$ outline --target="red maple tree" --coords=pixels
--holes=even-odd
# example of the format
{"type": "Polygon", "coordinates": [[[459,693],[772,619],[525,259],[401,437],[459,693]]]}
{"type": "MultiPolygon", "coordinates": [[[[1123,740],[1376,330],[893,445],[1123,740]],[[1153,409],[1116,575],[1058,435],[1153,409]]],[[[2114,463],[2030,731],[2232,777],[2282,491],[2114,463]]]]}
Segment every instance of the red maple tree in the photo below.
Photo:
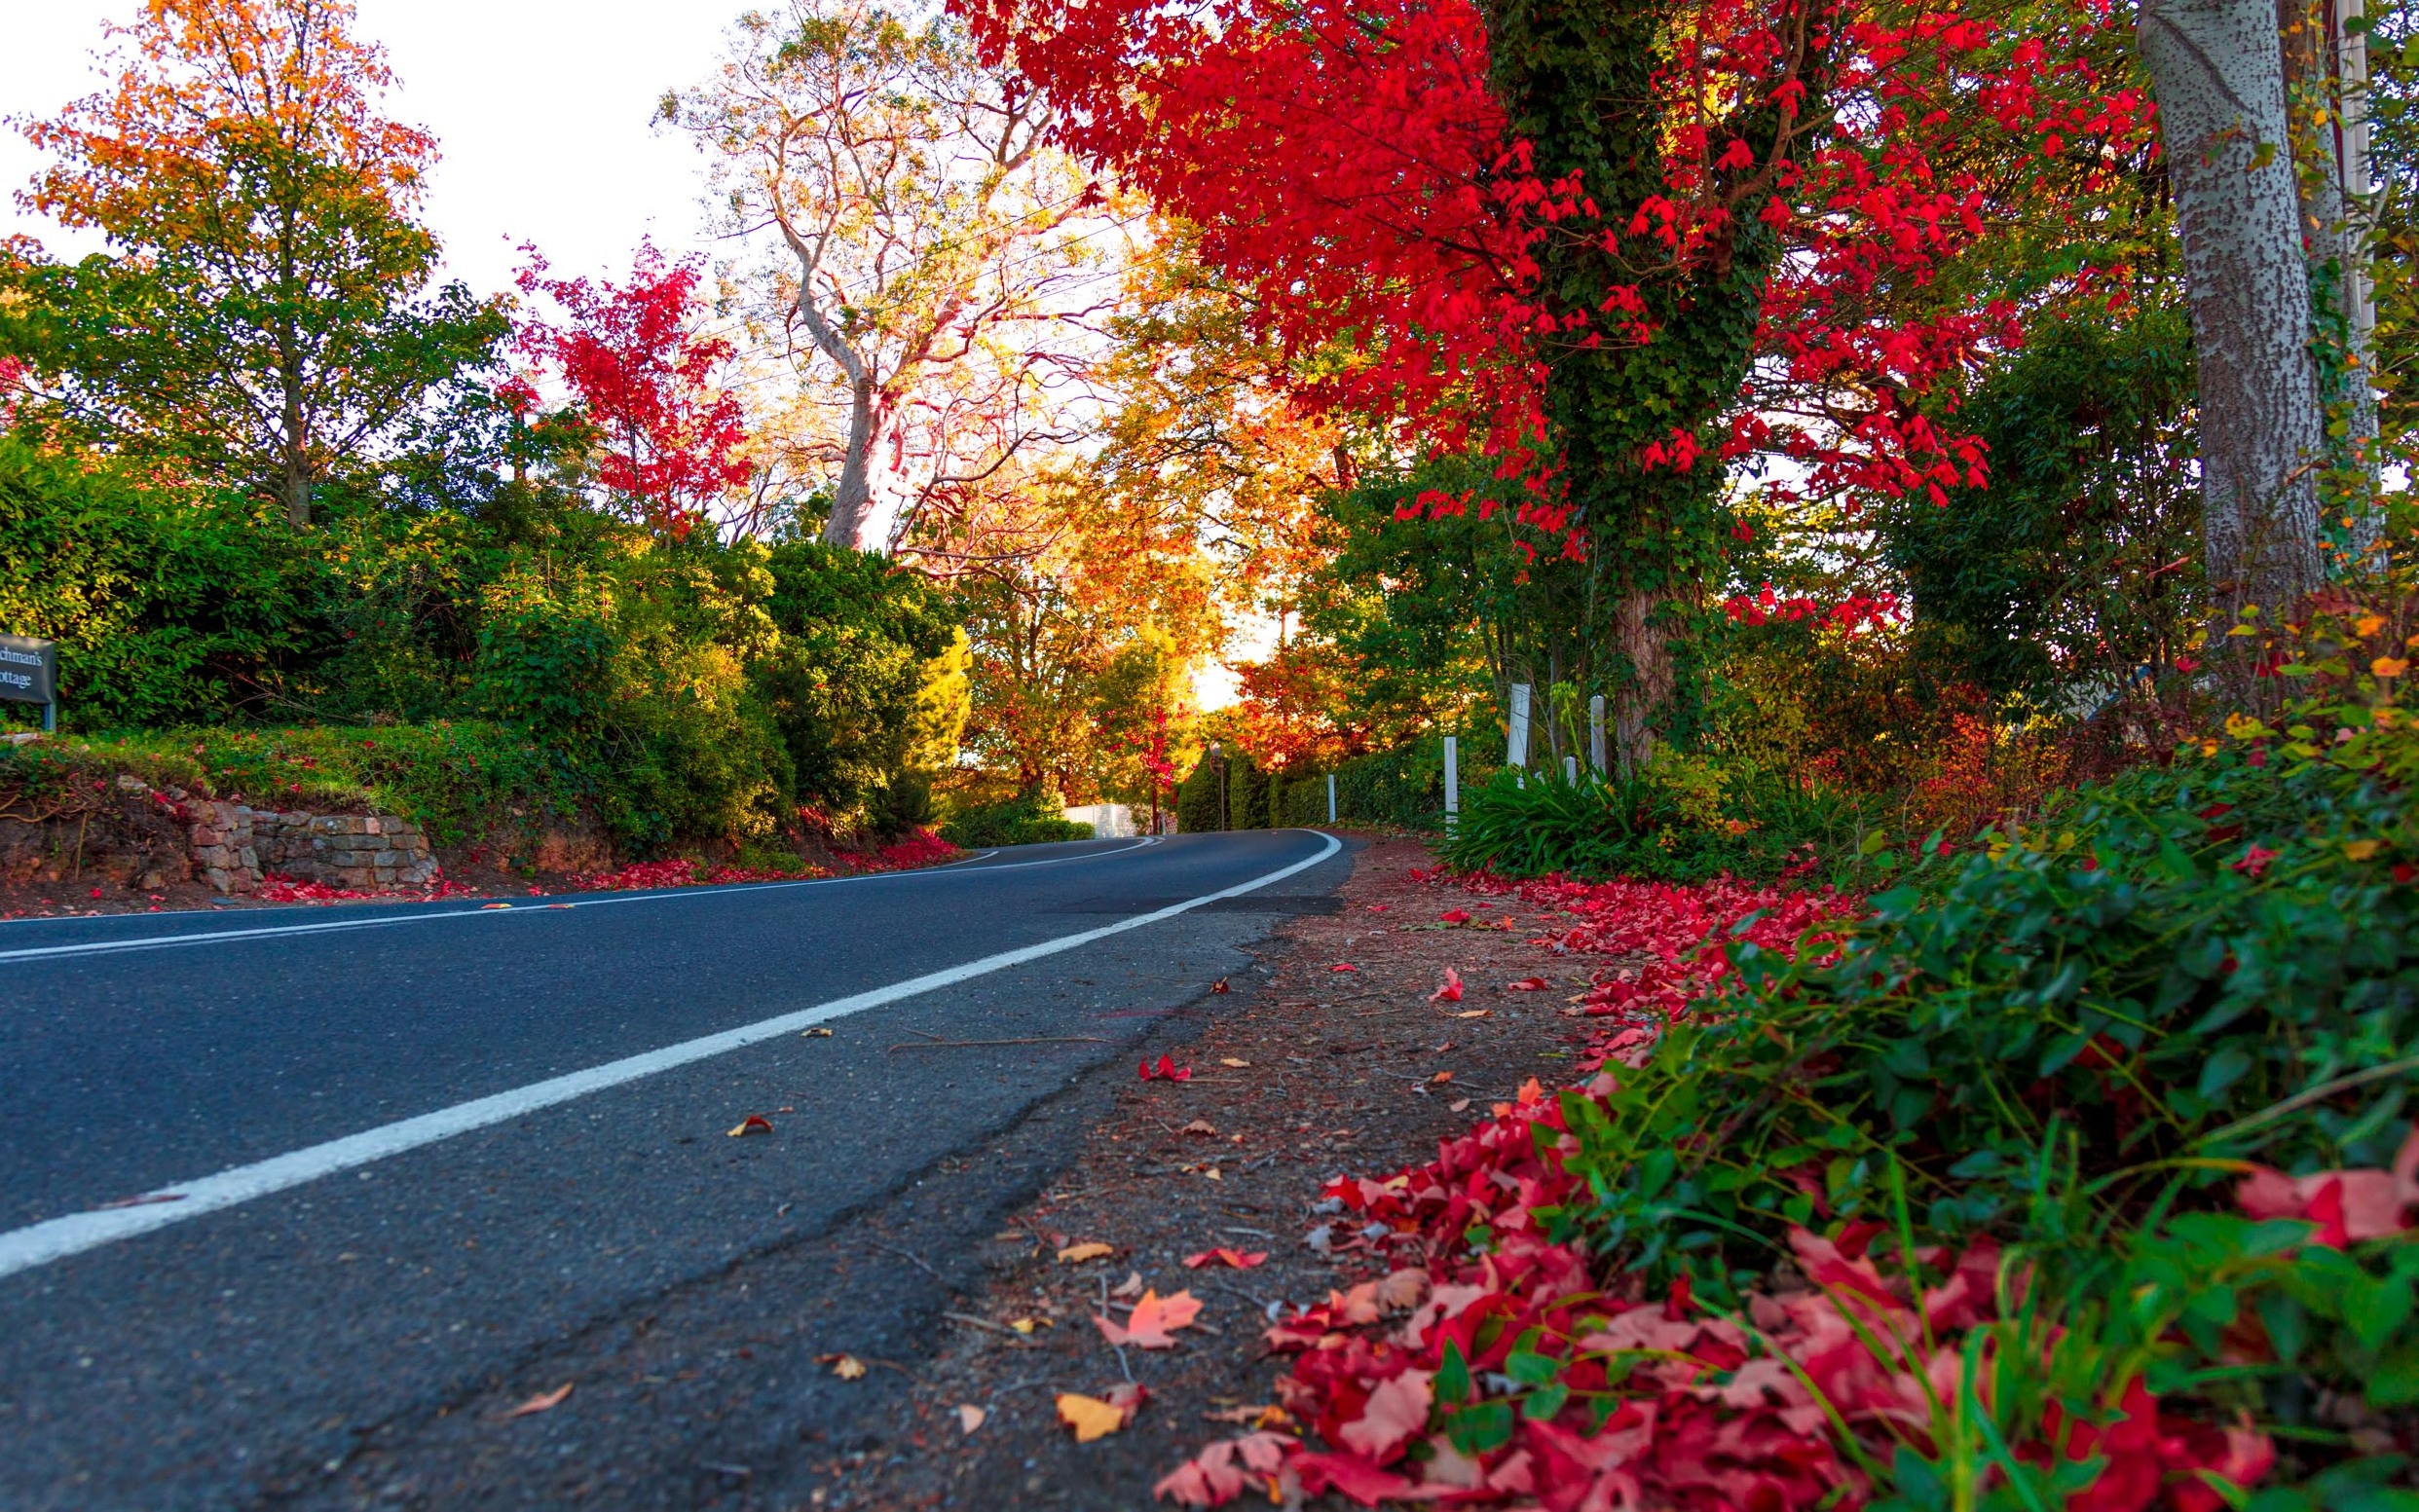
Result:
{"type": "MultiPolygon", "coordinates": [[[[716,380],[734,353],[729,342],[698,332],[700,271],[690,262],[668,263],[651,243],[641,243],[628,283],[549,277],[546,261],[536,253],[516,280],[524,293],[546,296],[569,316],[563,326],[533,319],[521,328],[522,349],[554,368],[601,437],[596,475],[614,502],[656,533],[683,539],[726,494],[748,478],[745,424],[738,399],[716,380]]],[[[525,384],[516,392],[535,398],[525,384]]]]}
{"type": "MultiPolygon", "coordinates": [[[[1404,427],[1420,442],[1452,449],[1479,440],[1538,485],[1537,523],[1563,530],[1540,393],[1557,352],[1667,340],[1652,292],[1727,263],[1751,225],[1779,238],[1762,287],[1754,378],[1720,415],[1681,414],[1630,459],[1639,471],[1690,470],[1700,454],[1783,453],[1798,460],[1809,491],[1927,495],[1981,481],[1984,458],[1923,400],[1991,343],[2016,340],[2018,305],[1999,288],[1935,288],[1939,274],[2000,222],[2081,205],[2076,184],[2121,175],[2149,150],[2149,105],[2109,69],[2128,33],[2101,0],[1978,8],[1878,0],[1688,0],[1653,6],[1667,55],[1654,70],[1651,97],[1618,104],[1656,118],[1659,183],[1631,203],[1600,204],[1598,174],[1546,171],[1491,88],[1487,18],[1470,1],[1228,0],[1210,7],[1147,0],[961,0],[980,40],[1069,105],[1074,142],[1203,230],[1203,255],[1248,289],[1256,319],[1307,364],[1306,398],[1404,427]],[[1572,310],[1543,275],[1576,238],[1626,271],[1590,309],[1572,310]]],[[[2029,280],[2031,293],[2122,272],[2083,261],[2029,280]]]]}

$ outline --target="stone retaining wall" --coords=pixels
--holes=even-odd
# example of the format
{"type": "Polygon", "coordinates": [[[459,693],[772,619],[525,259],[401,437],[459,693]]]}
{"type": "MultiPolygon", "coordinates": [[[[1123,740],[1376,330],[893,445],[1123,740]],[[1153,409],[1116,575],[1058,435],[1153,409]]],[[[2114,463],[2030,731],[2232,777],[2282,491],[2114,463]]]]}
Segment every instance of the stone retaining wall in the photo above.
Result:
{"type": "Polygon", "coordinates": [[[191,852],[195,873],[222,893],[254,891],[267,873],[275,873],[322,885],[359,890],[425,885],[435,879],[438,869],[424,832],[410,821],[391,815],[327,815],[261,810],[224,801],[195,800],[189,803],[191,852]]]}

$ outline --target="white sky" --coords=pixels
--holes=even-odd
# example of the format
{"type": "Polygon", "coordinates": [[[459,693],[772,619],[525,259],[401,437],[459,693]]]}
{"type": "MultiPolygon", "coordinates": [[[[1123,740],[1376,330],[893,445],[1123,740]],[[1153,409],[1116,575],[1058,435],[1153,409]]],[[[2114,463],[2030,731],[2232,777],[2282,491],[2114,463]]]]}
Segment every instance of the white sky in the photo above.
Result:
{"type": "MultiPolygon", "coordinates": [[[[390,115],[433,129],[444,153],[429,189],[426,218],[445,243],[449,273],[486,293],[507,286],[522,240],[537,243],[562,275],[626,274],[638,240],[648,234],[668,253],[701,249],[700,163],[686,139],[653,131],[649,123],[664,91],[700,82],[716,58],[723,29],[745,2],[685,6],[596,0],[359,0],[358,34],[384,44],[401,86],[386,104],[390,115]]],[[[131,18],[134,0],[22,0],[12,5],[0,56],[0,116],[44,116],[101,82],[90,64],[105,19],[131,18]]],[[[0,189],[20,190],[40,159],[15,131],[0,134],[0,189]]],[[[0,230],[32,233],[61,254],[88,249],[65,241],[52,224],[19,211],[12,200],[0,206],[0,230]]]]}

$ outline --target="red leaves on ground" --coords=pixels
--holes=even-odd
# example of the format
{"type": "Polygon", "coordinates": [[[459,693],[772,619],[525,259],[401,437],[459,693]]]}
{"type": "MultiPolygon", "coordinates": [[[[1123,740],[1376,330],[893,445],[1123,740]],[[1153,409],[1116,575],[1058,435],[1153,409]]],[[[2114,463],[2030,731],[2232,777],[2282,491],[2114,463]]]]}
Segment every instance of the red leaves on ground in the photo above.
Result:
{"type": "Polygon", "coordinates": [[[1471,921],[1471,915],[1467,911],[1458,907],[1447,911],[1440,915],[1440,922],[1447,924],[1466,924],[1471,921]]]}
{"type": "Polygon", "coordinates": [[[1173,1064],[1171,1056],[1163,1054],[1155,1068],[1146,1060],[1138,1063],[1139,1079],[1145,1082],[1163,1080],[1179,1082],[1188,1081],[1193,1074],[1190,1066],[1178,1067],[1173,1064]]]}
{"type": "MultiPolygon", "coordinates": [[[[1878,1226],[1846,1226],[1836,1239],[1802,1230],[1792,1235],[1799,1287],[1751,1297],[1742,1319],[1702,1315],[1683,1286],[1651,1300],[1628,1278],[1601,1273],[1585,1248],[1549,1239],[1538,1211],[1587,1200],[1586,1181],[1564,1167],[1566,1108],[1613,1095],[1614,1079],[1601,1071],[1584,1087],[1551,1096],[1533,1079],[1485,1122],[1440,1146],[1435,1162],[1384,1178],[1339,1177],[1325,1188],[1351,1228],[1383,1234],[1379,1248],[1424,1260],[1280,1318],[1264,1335],[1269,1347],[1296,1355],[1279,1399],[1325,1450],[1263,1443],[1260,1463],[1237,1467],[1239,1449],[1214,1444],[1160,1483],[1157,1494],[1192,1506],[1217,1505],[1251,1486],[1277,1494],[1332,1492],[1365,1506],[1389,1499],[1572,1509],[1633,1506],[1793,1512],[1860,1506],[1873,1494],[1859,1462],[1887,1462],[1894,1443],[1928,1431],[1933,1396],[1956,1388],[1966,1332],[1995,1319],[2001,1256],[1988,1243],[1941,1260],[1948,1278],[1918,1295],[1868,1255],[1878,1226]],[[1497,1401],[1515,1347],[1549,1361],[1568,1400],[1506,1417],[1501,1442],[1466,1455],[1444,1437],[1436,1378],[1448,1370],[1470,1390],[1497,1401]],[[1494,1237],[1476,1254],[1466,1235],[1483,1224],[1494,1237]]],[[[1786,951],[1848,910],[1846,899],[1721,882],[1699,885],[1528,883],[1517,889],[1530,904],[1577,916],[1562,948],[1646,958],[1600,979],[1588,1012],[1615,1016],[1585,1060],[1588,1068],[1648,1053],[1662,1028],[1725,986],[1733,928],[1765,947],[1786,951]]],[[[2037,1465],[2057,1452],[2109,1466],[2065,1512],[2223,1512],[2206,1474],[2249,1487],[2268,1471],[2274,1452],[2263,1434],[2163,1416],[2143,1381],[2114,1383],[2095,1429],[2058,1421],[2013,1451],[2037,1465]]],[[[2261,1170],[2240,1188],[2246,1208],[2320,1222],[2319,1242],[2397,1229],[2419,1191],[2419,1132],[2391,1171],[2332,1171],[2297,1180],[2261,1170]]],[[[1465,885],[1499,894],[1513,888],[1480,877],[1465,885]]]]}
{"type": "Polygon", "coordinates": [[[1173,1331],[1189,1326],[1201,1310],[1201,1303],[1184,1290],[1163,1299],[1153,1290],[1146,1290],[1135,1304],[1126,1323],[1121,1325],[1105,1315],[1097,1315],[1094,1320],[1112,1346],[1129,1345],[1147,1349],[1174,1348],[1173,1331]]]}
{"type": "Polygon", "coordinates": [[[1190,1506],[1215,1506],[1232,1499],[1248,1487],[1270,1492],[1273,1499],[1278,1499],[1274,1484],[1287,1450],[1299,1444],[1292,1436],[1271,1431],[1259,1431],[1213,1443],[1153,1486],[1153,1497],[1190,1506]]]}
{"type": "Polygon", "coordinates": [[[2236,1188],[2237,1202],[2250,1217],[2298,1219],[2319,1225],[2310,1241],[2332,1249],[2407,1229],[2406,1210],[2419,1200],[2419,1125],[2415,1125],[2399,1152],[2392,1170],[2361,1169],[2324,1171],[2293,1179],[2267,1166],[2258,1166],[2236,1188]]]}
{"type": "Polygon", "coordinates": [[[1540,991],[1546,990],[1549,984],[1544,977],[1532,976],[1528,977],[1505,983],[1504,990],[1521,992],[1540,991]]]}
{"type": "Polygon", "coordinates": [[[1429,1002],[1460,1003],[1464,995],[1464,983],[1456,968],[1447,967],[1441,987],[1430,996],[1429,1002]]]}
{"type": "MultiPolygon", "coordinates": [[[[681,857],[630,865],[614,870],[574,875],[566,880],[570,888],[585,891],[646,890],[682,887],[812,879],[831,875],[827,869],[801,863],[798,869],[788,871],[705,863],[681,857]]],[[[836,857],[856,872],[877,872],[918,868],[961,856],[961,849],[927,830],[918,830],[904,840],[874,853],[835,852],[836,857]]]]}
{"type": "Polygon", "coordinates": [[[1264,1263],[1268,1257],[1266,1252],[1250,1252],[1222,1247],[1187,1256],[1182,1263],[1189,1269],[1201,1269],[1213,1263],[1239,1270],[1256,1267],[1264,1263]]]}
{"type": "Polygon", "coordinates": [[[1337,963],[1330,966],[1329,971],[1333,973],[1354,973],[1358,971],[1358,967],[1350,963],[1337,963]]]}
{"type": "Polygon", "coordinates": [[[277,904],[320,904],[360,900],[439,901],[456,897],[476,896],[477,888],[437,876],[424,886],[359,890],[332,886],[270,872],[253,894],[258,901],[277,904]]]}

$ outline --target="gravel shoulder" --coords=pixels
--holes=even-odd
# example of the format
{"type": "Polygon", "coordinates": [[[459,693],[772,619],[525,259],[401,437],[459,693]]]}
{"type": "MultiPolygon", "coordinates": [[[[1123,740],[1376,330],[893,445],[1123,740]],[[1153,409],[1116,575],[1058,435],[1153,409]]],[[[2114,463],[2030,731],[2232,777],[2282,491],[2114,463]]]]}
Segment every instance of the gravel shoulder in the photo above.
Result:
{"type": "Polygon", "coordinates": [[[1238,1011],[1219,1015],[1174,1056],[1189,1080],[1131,1080],[1040,1198],[1015,1210],[990,1239],[979,1285],[951,1304],[936,1352],[912,1372],[893,1455],[831,1458],[808,1497],[814,1507],[970,1507],[1136,1508],[1150,1503],[1152,1484],[1206,1441],[1264,1419],[1282,1364],[1260,1346],[1270,1305],[1309,1302],[1388,1269],[1388,1257],[1318,1211],[1321,1184],[1340,1173],[1376,1177],[1433,1157],[1436,1145],[1535,1076],[1549,1087],[1565,1079],[1581,1028],[1562,1014],[1586,977],[1533,940],[1543,918],[1427,880],[1428,852],[1416,841],[1381,840],[1363,850],[1335,913],[1292,919],[1271,942],[1267,979],[1238,1011]],[[1172,1349],[1112,1348],[1094,1317],[1119,1318],[1141,1288],[1166,1296],[1187,1289],[1203,1309],[1172,1349]],[[1105,1397],[1131,1380],[1148,1394],[1124,1429],[1080,1445],[1058,1418],[1060,1392],[1105,1397]],[[1268,1257],[1250,1268],[1185,1267],[1185,1257],[1222,1247],[1268,1257]],[[1449,967],[1466,980],[1460,1002],[1432,1001],[1449,967]],[[1099,1258],[1061,1260],[1079,1245],[1110,1245],[1099,1258]],[[1439,915],[1460,907],[1477,917],[1444,926],[1439,915]]]}

